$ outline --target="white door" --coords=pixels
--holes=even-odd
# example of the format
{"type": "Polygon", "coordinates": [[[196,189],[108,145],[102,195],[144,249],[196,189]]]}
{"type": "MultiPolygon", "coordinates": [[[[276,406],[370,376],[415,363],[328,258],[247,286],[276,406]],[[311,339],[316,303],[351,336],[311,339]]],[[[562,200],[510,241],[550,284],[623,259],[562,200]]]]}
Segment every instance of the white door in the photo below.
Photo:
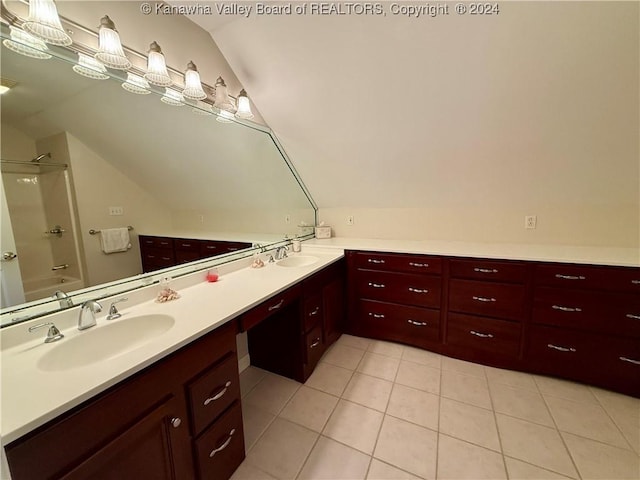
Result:
{"type": "Polygon", "coordinates": [[[0,214],[0,307],[4,308],[14,305],[20,304],[25,302],[24,292],[19,265],[19,260],[16,253],[16,247],[4,189],[2,181],[0,181],[0,195],[1,199],[0,214]]]}

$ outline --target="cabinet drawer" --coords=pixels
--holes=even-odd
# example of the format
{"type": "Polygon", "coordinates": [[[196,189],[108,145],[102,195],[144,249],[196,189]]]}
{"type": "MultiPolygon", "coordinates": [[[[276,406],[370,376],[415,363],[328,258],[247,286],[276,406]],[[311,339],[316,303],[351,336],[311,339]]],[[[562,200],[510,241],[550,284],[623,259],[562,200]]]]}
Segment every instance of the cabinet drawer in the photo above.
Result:
{"type": "Polygon", "coordinates": [[[139,240],[142,247],[150,247],[160,249],[173,249],[173,239],[168,237],[139,236],[139,240]]]}
{"type": "Polygon", "coordinates": [[[203,257],[214,256],[225,252],[220,242],[215,241],[204,240],[200,242],[200,252],[203,257]]]}
{"type": "Polygon", "coordinates": [[[234,405],[213,425],[199,438],[195,441],[196,461],[200,480],[228,480],[244,458],[245,452],[241,409],[240,402],[236,401],[234,405]]]}
{"type": "Polygon", "coordinates": [[[494,283],[466,280],[450,280],[449,309],[456,312],[468,313],[514,320],[522,320],[525,315],[525,287],[521,285],[494,283]]]}
{"type": "Polygon", "coordinates": [[[168,250],[156,248],[145,248],[141,255],[143,263],[149,264],[153,264],[155,266],[171,266],[175,264],[175,258],[173,250],[168,250]]]}
{"type": "Polygon", "coordinates": [[[321,293],[319,293],[304,299],[303,314],[303,332],[307,332],[316,325],[323,317],[322,304],[323,302],[321,293]]]}
{"type": "Polygon", "coordinates": [[[223,247],[223,251],[226,252],[232,252],[252,247],[250,243],[242,242],[222,242],[224,243],[223,247]]]}
{"type": "Polygon", "coordinates": [[[549,286],[564,287],[574,289],[599,289],[613,291],[635,292],[640,293],[640,268],[627,267],[584,266],[569,264],[546,264],[535,266],[535,284],[541,286],[549,286]]]}
{"type": "Polygon", "coordinates": [[[173,239],[173,243],[175,250],[187,252],[194,252],[199,254],[200,250],[200,241],[192,239],[173,239]]]}
{"type": "Polygon", "coordinates": [[[434,308],[439,308],[441,301],[441,281],[440,277],[366,270],[359,270],[357,278],[357,285],[359,296],[363,298],[434,308]]]}
{"type": "Polygon", "coordinates": [[[442,270],[442,261],[440,257],[416,255],[407,255],[397,254],[360,252],[355,254],[355,264],[357,268],[415,273],[440,274],[442,270]]]}
{"type": "Polygon", "coordinates": [[[456,260],[450,261],[450,268],[451,276],[455,278],[461,278],[474,279],[512,283],[525,283],[527,275],[527,267],[524,263],[506,262],[499,262],[479,259],[467,260],[456,260]]]}
{"type": "Polygon", "coordinates": [[[295,301],[300,297],[301,291],[301,287],[297,285],[274,296],[241,316],[240,321],[241,331],[246,331],[259,323],[263,320],[295,301]]]}
{"type": "Polygon", "coordinates": [[[324,345],[322,333],[322,325],[320,323],[305,336],[305,363],[314,366],[318,363],[324,351],[324,345]]]}
{"type": "Polygon", "coordinates": [[[483,352],[502,357],[515,358],[519,355],[521,335],[521,324],[513,322],[461,314],[449,313],[447,323],[447,343],[452,346],[470,350],[483,352]]]}
{"type": "Polygon", "coordinates": [[[612,293],[539,287],[535,289],[533,316],[533,323],[569,327],[606,333],[640,337],[640,297],[630,294],[616,294],[612,293]]]}
{"type": "Polygon", "coordinates": [[[201,258],[199,252],[187,251],[175,251],[176,264],[179,264],[191,262],[197,260],[201,258]]]}
{"type": "Polygon", "coordinates": [[[196,436],[213,421],[230,405],[240,397],[237,357],[234,353],[229,353],[224,359],[187,386],[187,390],[191,414],[193,435],[196,436]]]}
{"type": "Polygon", "coordinates": [[[363,332],[369,335],[387,340],[419,345],[426,342],[438,342],[440,334],[440,312],[436,310],[408,306],[369,300],[361,300],[358,304],[358,323],[363,332]]]}

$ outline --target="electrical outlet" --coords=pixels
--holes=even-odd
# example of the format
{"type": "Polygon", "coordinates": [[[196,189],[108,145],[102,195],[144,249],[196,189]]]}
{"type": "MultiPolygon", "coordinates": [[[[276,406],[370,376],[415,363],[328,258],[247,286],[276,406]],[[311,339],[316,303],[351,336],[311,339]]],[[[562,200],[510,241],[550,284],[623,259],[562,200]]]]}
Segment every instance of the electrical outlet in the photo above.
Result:
{"type": "Polygon", "coordinates": [[[350,226],[354,225],[354,216],[352,215],[350,215],[347,217],[346,224],[350,226]]]}
{"type": "Polygon", "coordinates": [[[537,224],[537,216],[533,215],[529,215],[531,216],[525,216],[525,229],[535,229],[537,224]]]}
{"type": "Polygon", "coordinates": [[[286,216],[285,214],[285,223],[289,224],[291,221],[291,217],[288,213],[286,216]]]}
{"type": "Polygon", "coordinates": [[[204,215],[200,214],[199,216],[198,214],[199,221],[202,225],[204,222],[204,215]]]}
{"type": "Polygon", "coordinates": [[[111,206],[113,207],[109,207],[109,215],[112,216],[118,216],[123,215],[123,207],[115,206],[111,206]]]}

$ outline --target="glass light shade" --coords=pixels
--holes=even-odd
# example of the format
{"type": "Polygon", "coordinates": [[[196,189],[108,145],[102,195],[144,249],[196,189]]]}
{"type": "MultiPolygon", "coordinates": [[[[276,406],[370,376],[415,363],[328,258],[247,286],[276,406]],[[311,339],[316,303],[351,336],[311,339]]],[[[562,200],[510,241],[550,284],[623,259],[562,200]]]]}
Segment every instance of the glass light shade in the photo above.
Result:
{"type": "Polygon", "coordinates": [[[214,113],[211,105],[208,103],[201,101],[197,101],[192,111],[195,114],[206,116],[210,116],[214,113]]]}
{"type": "Polygon", "coordinates": [[[9,49],[15,52],[28,57],[38,59],[49,59],[53,56],[47,53],[48,48],[44,41],[14,26],[9,26],[10,30],[10,39],[3,40],[3,45],[9,49]]]}
{"type": "Polygon", "coordinates": [[[159,86],[166,87],[171,85],[172,81],[167,69],[164,56],[159,45],[155,41],[151,43],[148,53],[147,70],[143,77],[150,83],[159,86]]]}
{"type": "Polygon", "coordinates": [[[99,50],[94,57],[108,67],[121,70],[126,70],[131,67],[131,63],[128,59],[125,54],[118,34],[113,23],[109,17],[106,16],[101,19],[101,23],[99,31],[99,50]]]}
{"type": "Polygon", "coordinates": [[[183,95],[179,92],[170,88],[165,88],[165,96],[161,97],[161,101],[169,105],[174,106],[184,106],[184,100],[183,95]]]}
{"type": "Polygon", "coordinates": [[[215,86],[215,99],[214,106],[220,109],[233,113],[235,110],[235,106],[229,97],[227,91],[227,87],[222,77],[218,77],[215,86]]]}
{"type": "Polygon", "coordinates": [[[4,94],[10,90],[10,88],[9,87],[4,85],[0,85],[0,95],[4,94]]]}
{"type": "Polygon", "coordinates": [[[22,28],[36,37],[41,39],[48,43],[55,45],[67,46],[72,44],[72,39],[62,27],[55,4],[53,0],[30,0],[29,5],[29,15],[27,20],[22,24],[22,28]]]}
{"type": "Polygon", "coordinates": [[[109,78],[105,66],[94,58],[80,52],[77,64],[72,67],[75,72],[88,78],[100,80],[104,80],[109,78]]]}
{"type": "Polygon", "coordinates": [[[246,91],[242,88],[237,99],[238,104],[238,108],[236,114],[235,114],[237,118],[246,119],[252,119],[254,116],[251,110],[250,103],[246,91]]]}
{"type": "Polygon", "coordinates": [[[150,86],[146,80],[140,76],[130,72],[128,72],[126,81],[122,83],[122,87],[126,90],[131,93],[137,94],[144,95],[151,93],[150,86]]]}
{"type": "Polygon", "coordinates": [[[184,97],[193,100],[202,100],[207,98],[207,94],[203,90],[198,71],[196,65],[190,61],[185,72],[185,87],[182,93],[183,93],[184,97]]]}
{"type": "Polygon", "coordinates": [[[225,110],[220,110],[217,115],[216,120],[217,121],[221,123],[232,123],[234,117],[232,113],[225,110]]]}

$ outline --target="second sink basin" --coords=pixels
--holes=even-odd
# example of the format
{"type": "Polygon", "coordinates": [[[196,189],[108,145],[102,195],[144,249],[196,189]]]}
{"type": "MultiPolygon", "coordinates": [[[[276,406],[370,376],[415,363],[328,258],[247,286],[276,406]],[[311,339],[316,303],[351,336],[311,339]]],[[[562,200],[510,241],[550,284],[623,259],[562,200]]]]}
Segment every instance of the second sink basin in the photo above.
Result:
{"type": "Polygon", "coordinates": [[[38,362],[38,369],[45,371],[62,371],[77,368],[105,360],[134,349],[144,344],[167,331],[174,325],[175,320],[172,316],[161,314],[151,314],[127,318],[124,315],[121,319],[100,327],[95,327],[74,337],[67,340],[63,339],[48,352],[42,356],[38,362]]]}
{"type": "Polygon", "coordinates": [[[291,256],[278,261],[277,265],[284,267],[298,267],[310,265],[315,263],[319,260],[316,256],[302,255],[298,255],[296,256],[291,256]]]}

